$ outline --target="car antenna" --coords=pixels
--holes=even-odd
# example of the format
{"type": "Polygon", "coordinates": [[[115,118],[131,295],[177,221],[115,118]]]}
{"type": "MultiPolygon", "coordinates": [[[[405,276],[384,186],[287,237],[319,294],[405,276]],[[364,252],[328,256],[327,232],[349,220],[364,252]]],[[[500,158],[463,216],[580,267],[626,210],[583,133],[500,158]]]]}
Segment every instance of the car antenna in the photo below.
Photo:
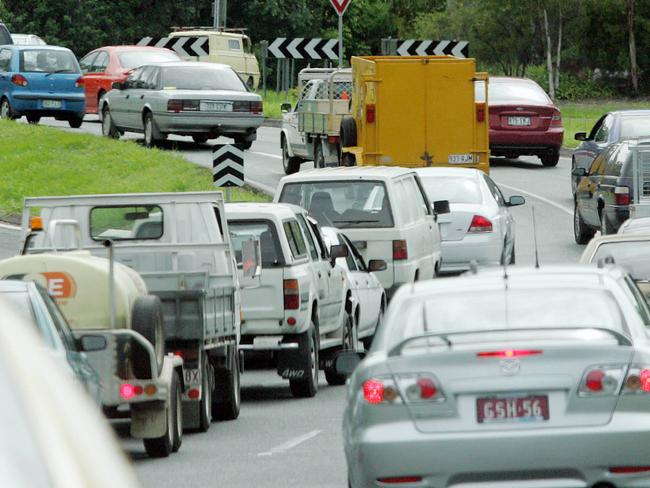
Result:
{"type": "Polygon", "coordinates": [[[533,232],[534,237],[535,259],[535,268],[538,269],[540,268],[539,261],[538,247],[536,226],[535,213],[535,207],[533,204],[531,207],[532,214],[533,232]]]}

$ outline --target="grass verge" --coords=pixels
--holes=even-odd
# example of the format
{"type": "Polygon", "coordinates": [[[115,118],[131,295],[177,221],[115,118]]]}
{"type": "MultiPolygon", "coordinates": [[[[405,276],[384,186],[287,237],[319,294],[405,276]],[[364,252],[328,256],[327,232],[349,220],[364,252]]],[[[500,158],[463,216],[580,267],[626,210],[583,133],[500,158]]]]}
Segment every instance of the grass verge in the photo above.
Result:
{"type": "Polygon", "coordinates": [[[565,133],[564,140],[564,147],[575,148],[580,143],[574,139],[575,132],[590,132],[593,126],[602,115],[610,111],[629,109],[650,109],[650,101],[646,100],[593,100],[595,101],[572,102],[558,102],[558,108],[561,110],[565,133]]]}
{"type": "Polygon", "coordinates": [[[285,92],[278,92],[267,90],[266,97],[260,90],[259,94],[263,96],[264,109],[264,113],[267,118],[276,119],[282,119],[281,104],[289,101],[293,106],[297,101],[297,96],[298,98],[297,90],[293,89],[289,91],[288,99],[286,96],[285,92]]]}
{"type": "MultiPolygon", "coordinates": [[[[58,196],[78,194],[159,192],[207,191],[214,190],[211,172],[188,162],[180,155],[157,149],[146,149],[131,141],[116,141],[92,135],[68,132],[53,128],[23,124],[0,120],[0,219],[20,213],[24,196],[58,196]]],[[[233,201],[269,201],[268,196],[244,188],[232,190],[233,201]]]]}

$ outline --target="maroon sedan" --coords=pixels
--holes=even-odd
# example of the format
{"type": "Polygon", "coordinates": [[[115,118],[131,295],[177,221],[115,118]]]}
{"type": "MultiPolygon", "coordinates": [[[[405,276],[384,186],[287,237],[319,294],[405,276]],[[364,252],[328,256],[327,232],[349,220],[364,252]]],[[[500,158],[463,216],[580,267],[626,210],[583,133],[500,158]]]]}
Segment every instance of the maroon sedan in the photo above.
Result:
{"type": "MultiPolygon", "coordinates": [[[[515,159],[522,155],[534,155],[540,158],[544,166],[557,166],[559,159],[559,153],[563,140],[564,129],[562,123],[561,113],[541,87],[531,79],[502,77],[490,77],[488,87],[488,100],[490,120],[489,137],[491,155],[515,159]]],[[[481,87],[477,87],[477,101],[482,101],[481,97],[484,92],[481,87]]]]}

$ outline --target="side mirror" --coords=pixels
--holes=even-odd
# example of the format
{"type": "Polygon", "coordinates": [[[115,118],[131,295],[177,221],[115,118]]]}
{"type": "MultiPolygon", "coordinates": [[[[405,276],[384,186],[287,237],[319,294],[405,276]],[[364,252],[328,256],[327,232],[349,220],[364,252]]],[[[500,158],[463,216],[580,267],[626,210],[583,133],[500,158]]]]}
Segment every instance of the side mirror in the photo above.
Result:
{"type": "Polygon", "coordinates": [[[521,196],[511,196],[508,201],[506,205],[508,207],[518,206],[521,205],[525,204],[525,198],[521,196]]]}
{"type": "Polygon", "coordinates": [[[572,174],[573,176],[578,177],[584,177],[588,175],[587,171],[583,168],[579,167],[574,169],[573,168],[572,174]]]}
{"type": "Polygon", "coordinates": [[[579,141],[583,141],[587,140],[587,136],[586,132],[579,132],[574,134],[574,139],[579,141]]]}
{"type": "Polygon", "coordinates": [[[119,82],[113,82],[111,86],[113,88],[111,89],[121,90],[125,89],[125,83],[119,82]]]}
{"type": "Polygon", "coordinates": [[[335,263],[335,260],[339,258],[343,258],[348,256],[348,250],[347,246],[339,244],[340,245],[335,245],[331,246],[330,251],[330,261],[333,267],[335,263]]]}
{"type": "Polygon", "coordinates": [[[291,103],[285,102],[286,103],[282,103],[280,108],[282,113],[288,113],[292,111],[292,107],[291,103]]]}
{"type": "Polygon", "coordinates": [[[366,354],[352,351],[340,351],[335,354],[333,365],[335,372],[340,375],[347,376],[351,375],[365,356],[366,354]]]}
{"type": "Polygon", "coordinates": [[[439,201],[435,201],[433,204],[433,209],[435,214],[437,215],[446,214],[450,213],[450,208],[449,201],[447,200],[441,200],[439,201]]]}
{"type": "Polygon", "coordinates": [[[99,351],[103,350],[107,348],[107,340],[103,335],[99,335],[87,334],[89,335],[84,335],[79,338],[78,343],[79,350],[83,352],[90,352],[99,351]]]}
{"type": "Polygon", "coordinates": [[[369,261],[368,266],[368,271],[371,272],[376,272],[383,271],[387,269],[387,265],[386,261],[379,259],[374,259],[369,261]]]}

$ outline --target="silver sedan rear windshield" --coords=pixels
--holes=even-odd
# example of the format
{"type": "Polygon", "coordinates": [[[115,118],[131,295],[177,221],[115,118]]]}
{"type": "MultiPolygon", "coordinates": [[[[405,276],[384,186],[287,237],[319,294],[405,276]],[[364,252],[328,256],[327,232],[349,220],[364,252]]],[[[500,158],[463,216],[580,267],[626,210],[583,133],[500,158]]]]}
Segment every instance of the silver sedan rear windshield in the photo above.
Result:
{"type": "Polygon", "coordinates": [[[221,68],[182,66],[166,67],[162,69],[162,83],[163,89],[169,90],[173,89],[180,90],[215,90],[238,91],[247,91],[246,86],[239,77],[232,69],[226,68],[221,68]]]}
{"type": "Polygon", "coordinates": [[[400,316],[399,324],[393,325],[389,338],[389,348],[411,337],[429,333],[445,333],[510,329],[577,328],[604,328],[628,335],[619,306],[610,292],[599,289],[561,288],[554,289],[542,288],[511,289],[507,291],[500,289],[468,291],[455,294],[437,294],[428,298],[424,302],[413,300],[405,314],[400,316]]]}
{"type": "Polygon", "coordinates": [[[482,201],[481,191],[478,182],[475,178],[457,177],[431,177],[421,176],[421,180],[430,201],[448,200],[452,204],[480,204],[482,201]]]}

